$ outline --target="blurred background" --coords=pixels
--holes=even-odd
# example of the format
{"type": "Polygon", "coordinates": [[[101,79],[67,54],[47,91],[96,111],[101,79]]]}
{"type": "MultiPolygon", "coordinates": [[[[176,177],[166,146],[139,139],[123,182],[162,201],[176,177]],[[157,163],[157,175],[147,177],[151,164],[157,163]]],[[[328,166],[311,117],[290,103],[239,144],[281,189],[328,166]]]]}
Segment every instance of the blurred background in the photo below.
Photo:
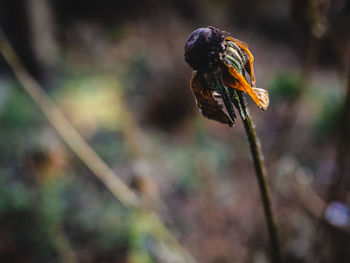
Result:
{"type": "MultiPolygon", "coordinates": [[[[198,263],[244,262],[269,263],[269,242],[253,165],[242,123],[238,121],[233,128],[206,119],[199,114],[189,86],[192,70],[184,61],[184,44],[189,34],[198,27],[216,26],[248,44],[254,56],[257,87],[269,90],[271,104],[266,112],[261,112],[249,98],[248,103],[263,149],[284,258],[285,262],[349,262],[350,254],[350,85],[349,54],[350,2],[346,0],[235,1],[168,0],[100,1],[84,0],[0,0],[0,26],[27,69],[96,152],[130,188],[147,201],[148,207],[157,211],[168,229],[198,263]]],[[[66,145],[16,78],[4,57],[0,55],[0,262],[84,262],[122,263],[185,262],[180,252],[151,235],[152,221],[137,211],[125,208],[66,145]]]]}

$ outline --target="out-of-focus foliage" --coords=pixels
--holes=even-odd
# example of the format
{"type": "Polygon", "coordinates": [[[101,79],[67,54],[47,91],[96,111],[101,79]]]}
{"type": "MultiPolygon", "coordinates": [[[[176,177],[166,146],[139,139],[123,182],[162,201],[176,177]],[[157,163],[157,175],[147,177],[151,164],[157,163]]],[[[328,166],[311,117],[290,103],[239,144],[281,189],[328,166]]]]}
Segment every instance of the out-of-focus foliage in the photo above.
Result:
{"type": "Polygon", "coordinates": [[[318,115],[314,121],[313,128],[314,131],[317,136],[330,137],[336,134],[339,127],[339,122],[340,124],[343,108],[342,101],[339,97],[334,94],[332,95],[330,94],[322,105],[320,111],[318,115]]]}
{"type": "Polygon", "coordinates": [[[121,123],[123,111],[123,98],[120,86],[117,79],[111,76],[99,76],[95,77],[87,75],[76,79],[70,79],[62,83],[58,99],[58,105],[65,110],[68,117],[72,120],[73,124],[84,131],[94,133],[98,126],[108,131],[114,131],[119,130],[117,126],[121,123]]]}
{"type": "Polygon", "coordinates": [[[279,72],[281,73],[277,73],[269,87],[269,92],[271,97],[271,101],[275,103],[280,103],[281,101],[288,100],[292,100],[296,95],[298,78],[296,74],[292,72],[279,72]]]}

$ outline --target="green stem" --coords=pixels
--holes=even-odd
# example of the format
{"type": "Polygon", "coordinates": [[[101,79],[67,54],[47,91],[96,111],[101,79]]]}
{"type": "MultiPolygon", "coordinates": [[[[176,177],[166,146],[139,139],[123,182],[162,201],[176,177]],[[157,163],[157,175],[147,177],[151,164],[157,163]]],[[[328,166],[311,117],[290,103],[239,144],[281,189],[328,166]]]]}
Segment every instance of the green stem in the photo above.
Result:
{"type": "Polygon", "coordinates": [[[260,144],[250,115],[246,107],[243,95],[240,91],[239,93],[239,103],[243,110],[240,115],[244,124],[245,129],[248,139],[251,152],[253,159],[255,169],[262,200],[264,212],[271,244],[272,255],[274,263],[281,263],[282,259],[276,224],[274,218],[273,212],[271,206],[270,192],[266,178],[266,173],[263,160],[260,144]]]}

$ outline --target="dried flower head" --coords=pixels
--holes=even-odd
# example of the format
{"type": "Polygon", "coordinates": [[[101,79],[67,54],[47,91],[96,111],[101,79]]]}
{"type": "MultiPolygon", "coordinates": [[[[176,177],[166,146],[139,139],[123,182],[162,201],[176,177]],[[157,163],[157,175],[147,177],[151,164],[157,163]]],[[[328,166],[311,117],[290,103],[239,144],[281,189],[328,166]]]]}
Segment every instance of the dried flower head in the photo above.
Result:
{"type": "Polygon", "coordinates": [[[234,110],[234,105],[242,115],[241,106],[242,100],[238,91],[247,92],[261,110],[266,110],[269,104],[269,96],[266,90],[255,87],[255,77],[253,67],[253,57],[246,44],[228,35],[228,33],[213,27],[200,28],[191,33],[185,45],[185,61],[194,69],[193,76],[191,80],[191,88],[196,100],[198,106],[203,116],[232,126],[236,117],[234,110]]]}

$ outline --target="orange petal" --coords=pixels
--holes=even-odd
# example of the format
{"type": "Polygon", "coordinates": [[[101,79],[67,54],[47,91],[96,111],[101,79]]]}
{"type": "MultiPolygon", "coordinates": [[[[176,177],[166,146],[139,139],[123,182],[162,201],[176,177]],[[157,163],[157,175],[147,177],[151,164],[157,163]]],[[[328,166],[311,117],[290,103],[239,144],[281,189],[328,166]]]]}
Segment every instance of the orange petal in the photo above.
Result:
{"type": "Polygon", "coordinates": [[[243,75],[239,74],[235,68],[225,63],[226,72],[224,71],[223,77],[223,81],[226,86],[243,91],[247,92],[260,109],[265,110],[266,110],[269,104],[269,100],[268,93],[266,90],[251,87],[243,75]]]}

